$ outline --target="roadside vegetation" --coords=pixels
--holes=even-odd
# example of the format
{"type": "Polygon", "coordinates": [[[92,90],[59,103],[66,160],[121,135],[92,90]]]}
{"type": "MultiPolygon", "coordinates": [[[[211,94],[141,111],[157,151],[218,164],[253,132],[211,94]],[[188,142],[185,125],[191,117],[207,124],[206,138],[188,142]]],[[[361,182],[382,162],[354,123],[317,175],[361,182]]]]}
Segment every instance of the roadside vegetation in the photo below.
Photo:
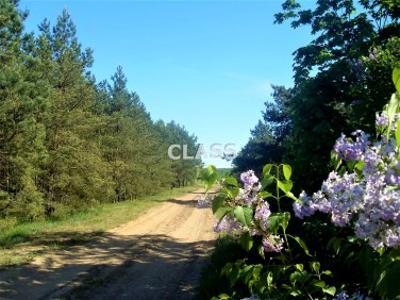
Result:
{"type": "Polygon", "coordinates": [[[201,161],[197,160],[175,161],[168,158],[167,151],[170,144],[188,144],[188,154],[193,155],[197,149],[197,138],[180,125],[173,122],[154,121],[136,92],[127,90],[127,79],[120,66],[110,80],[97,81],[89,69],[94,61],[91,49],[83,47],[77,38],[77,30],[68,11],[64,10],[53,25],[46,19],[40,24],[36,33],[24,32],[24,23],[27,13],[18,9],[18,0],[0,0],[0,58],[1,63],[0,92],[0,219],[11,219],[24,222],[42,220],[49,218],[61,218],[86,207],[135,199],[175,187],[187,186],[195,181],[201,161]]]}
{"type": "MultiPolygon", "coordinates": [[[[217,219],[213,230],[221,235],[209,266],[204,273],[199,297],[218,299],[322,299],[326,300],[359,299],[400,299],[400,288],[397,284],[400,272],[400,130],[400,67],[393,70],[393,80],[396,90],[382,111],[376,114],[376,133],[372,136],[359,129],[350,136],[341,135],[336,141],[332,153],[332,170],[322,184],[319,190],[310,195],[303,191],[298,197],[293,193],[292,168],[289,164],[268,164],[263,167],[262,177],[258,178],[253,170],[241,173],[239,182],[235,177],[227,176],[219,179],[214,176],[208,176],[223,187],[212,202],[212,210],[217,219]]],[[[215,170],[209,166],[208,172],[215,175],[215,170]]]]}
{"type": "Polygon", "coordinates": [[[86,208],[58,218],[53,217],[46,220],[18,223],[16,219],[4,219],[0,221],[0,267],[13,266],[27,263],[37,256],[45,250],[58,249],[73,245],[82,244],[91,240],[99,236],[106,231],[133,220],[144,213],[150,208],[165,201],[169,200],[193,191],[200,188],[196,185],[186,187],[176,188],[149,196],[142,197],[134,200],[129,200],[116,203],[103,203],[86,208]]]}
{"type": "Polygon", "coordinates": [[[236,175],[251,168],[261,175],[262,167],[268,163],[285,162],[291,164],[296,171],[293,178],[298,184],[297,190],[305,189],[317,190],[330,169],[331,149],[337,139],[342,133],[349,135],[359,128],[371,134],[375,133],[375,114],[382,109],[393,93],[392,76],[393,68],[400,65],[400,8],[398,1],[388,0],[324,0],[302,7],[298,1],[288,0],[283,3],[281,12],[275,14],[275,24],[288,23],[294,28],[293,35],[299,27],[309,28],[313,35],[313,41],[295,50],[293,67],[294,85],[290,87],[274,85],[272,95],[265,104],[265,109],[260,120],[252,131],[248,143],[234,161],[236,175]]]}
{"type": "Polygon", "coordinates": [[[290,20],[292,27],[309,26],[315,39],[294,52],[294,87],[273,86],[272,101],[268,101],[262,118],[251,133],[249,142],[234,160],[235,167],[231,176],[214,179],[222,188],[211,204],[217,220],[214,229],[220,236],[209,266],[204,272],[200,293],[201,299],[314,299],[339,300],[400,299],[400,214],[400,15],[399,1],[385,0],[380,1],[324,0],[318,1],[310,8],[303,8],[296,0],[286,0],[282,6],[282,11],[275,15],[277,24],[290,20]]]}

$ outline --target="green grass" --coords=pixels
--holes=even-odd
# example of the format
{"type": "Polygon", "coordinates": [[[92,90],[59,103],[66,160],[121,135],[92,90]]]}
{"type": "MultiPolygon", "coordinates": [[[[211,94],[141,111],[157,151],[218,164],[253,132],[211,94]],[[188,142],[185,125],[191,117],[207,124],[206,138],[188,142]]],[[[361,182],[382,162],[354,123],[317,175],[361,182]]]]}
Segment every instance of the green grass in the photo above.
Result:
{"type": "Polygon", "coordinates": [[[83,210],[62,218],[18,224],[12,220],[0,220],[0,266],[5,266],[18,265],[27,263],[46,249],[57,249],[86,242],[106,231],[117,226],[133,220],[150,208],[168,199],[172,199],[195,190],[199,186],[193,186],[189,187],[179,188],[162,192],[155,195],[116,203],[105,203],[83,210]]]}
{"type": "Polygon", "coordinates": [[[218,168],[217,171],[218,175],[222,177],[222,176],[226,176],[230,174],[231,174],[232,170],[232,168],[218,168]]]}

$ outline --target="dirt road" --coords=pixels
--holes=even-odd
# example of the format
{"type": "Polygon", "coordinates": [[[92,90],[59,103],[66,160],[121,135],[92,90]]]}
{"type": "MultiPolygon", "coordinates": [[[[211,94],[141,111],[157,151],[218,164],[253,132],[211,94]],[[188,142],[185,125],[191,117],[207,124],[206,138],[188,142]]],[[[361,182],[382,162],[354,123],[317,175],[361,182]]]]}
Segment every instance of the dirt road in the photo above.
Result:
{"type": "Polygon", "coordinates": [[[202,269],[212,248],[215,237],[212,231],[213,218],[210,209],[196,209],[196,201],[201,195],[198,191],[177,199],[169,200],[150,210],[146,214],[131,222],[110,231],[90,243],[61,250],[57,250],[39,257],[27,266],[0,271],[0,299],[167,299],[190,299],[194,297],[198,280],[202,269]]]}

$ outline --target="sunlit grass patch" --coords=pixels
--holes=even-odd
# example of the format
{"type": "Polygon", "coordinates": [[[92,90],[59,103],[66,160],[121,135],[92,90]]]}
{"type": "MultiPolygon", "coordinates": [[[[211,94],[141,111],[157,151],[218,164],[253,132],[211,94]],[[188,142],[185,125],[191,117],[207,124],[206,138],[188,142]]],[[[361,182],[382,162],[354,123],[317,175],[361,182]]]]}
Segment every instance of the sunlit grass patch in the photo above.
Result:
{"type": "Polygon", "coordinates": [[[105,203],[79,211],[69,216],[57,219],[52,219],[19,224],[13,219],[2,220],[0,227],[0,266],[20,265],[29,262],[35,257],[46,250],[58,249],[74,245],[82,244],[100,235],[104,232],[112,228],[130,221],[134,219],[150,208],[164,201],[177,197],[195,190],[199,186],[191,186],[189,187],[179,188],[166,191],[150,196],[116,203],[105,203]]]}

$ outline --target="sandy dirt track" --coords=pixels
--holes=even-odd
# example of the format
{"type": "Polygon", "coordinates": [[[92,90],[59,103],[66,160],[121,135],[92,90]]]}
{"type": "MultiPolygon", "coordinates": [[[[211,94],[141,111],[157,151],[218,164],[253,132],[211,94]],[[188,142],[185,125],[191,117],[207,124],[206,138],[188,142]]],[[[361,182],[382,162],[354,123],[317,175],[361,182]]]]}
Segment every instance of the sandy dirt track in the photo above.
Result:
{"type": "Polygon", "coordinates": [[[197,200],[202,194],[198,191],[179,198],[169,200],[151,209],[147,213],[133,221],[111,230],[94,241],[86,244],[52,252],[39,257],[27,266],[0,271],[0,299],[191,299],[195,296],[198,280],[212,248],[215,236],[212,231],[213,217],[210,209],[196,209],[197,200]]]}

